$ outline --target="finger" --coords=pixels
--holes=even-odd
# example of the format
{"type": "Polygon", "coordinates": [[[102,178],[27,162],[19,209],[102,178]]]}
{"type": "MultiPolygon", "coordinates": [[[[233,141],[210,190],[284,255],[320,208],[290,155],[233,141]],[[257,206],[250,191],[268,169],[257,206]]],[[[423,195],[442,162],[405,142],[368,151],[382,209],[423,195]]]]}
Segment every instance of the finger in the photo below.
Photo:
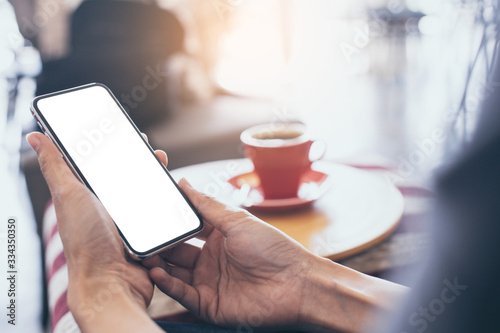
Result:
{"type": "Polygon", "coordinates": [[[162,150],[156,150],[155,153],[165,167],[168,165],[168,158],[166,153],[162,150]]]}
{"type": "Polygon", "coordinates": [[[198,247],[187,243],[183,243],[175,247],[160,254],[160,258],[161,257],[171,264],[182,267],[191,269],[194,268],[201,252],[201,249],[198,247]]]}
{"type": "Polygon", "coordinates": [[[179,279],[183,282],[191,286],[192,285],[193,271],[189,269],[177,266],[169,266],[164,270],[171,276],[179,279]]]}
{"type": "Polygon", "coordinates": [[[145,267],[151,270],[156,267],[158,267],[162,269],[172,276],[180,279],[186,283],[191,284],[192,282],[193,273],[191,269],[186,268],[178,266],[174,266],[170,265],[157,255],[146,259],[142,262],[145,267]]]}
{"type": "Polygon", "coordinates": [[[62,157],[61,154],[57,148],[47,136],[41,133],[34,132],[27,135],[27,141],[35,151],[37,154],[40,167],[44,177],[45,178],[50,189],[53,197],[63,189],[71,189],[72,186],[80,186],[81,182],[76,177],[71,170],[62,157]]]}
{"type": "Polygon", "coordinates": [[[142,265],[148,269],[151,269],[155,267],[160,267],[165,269],[167,265],[165,262],[165,260],[158,255],[154,255],[154,256],[146,258],[147,259],[142,260],[142,265]]]}
{"type": "Polygon", "coordinates": [[[179,181],[179,185],[184,192],[203,217],[205,221],[221,232],[226,237],[229,229],[239,223],[244,222],[246,218],[251,217],[247,212],[237,208],[231,208],[211,197],[198,191],[191,186],[187,180],[183,178],[179,181]]]}
{"type": "Polygon", "coordinates": [[[176,300],[189,310],[199,316],[199,295],[195,288],[184,282],[180,279],[170,275],[164,270],[160,268],[154,268],[149,271],[149,275],[158,287],[165,293],[176,300]]]}
{"type": "MultiPolygon", "coordinates": [[[[156,150],[155,153],[160,159],[161,163],[162,162],[166,167],[168,163],[168,159],[166,153],[162,150],[156,150]]],[[[149,142],[147,135],[145,133],[141,132],[141,134],[146,141],[149,142]]]]}

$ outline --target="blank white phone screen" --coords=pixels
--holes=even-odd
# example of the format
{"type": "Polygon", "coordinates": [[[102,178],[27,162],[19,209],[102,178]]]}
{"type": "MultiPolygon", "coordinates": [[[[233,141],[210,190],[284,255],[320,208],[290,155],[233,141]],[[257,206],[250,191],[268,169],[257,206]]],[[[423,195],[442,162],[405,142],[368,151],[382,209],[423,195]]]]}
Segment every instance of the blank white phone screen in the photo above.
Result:
{"type": "Polygon", "coordinates": [[[137,132],[107,90],[99,85],[90,87],[38,100],[37,107],[92,189],[100,200],[131,247],[136,251],[142,253],[188,233],[200,227],[200,221],[137,132]]]}

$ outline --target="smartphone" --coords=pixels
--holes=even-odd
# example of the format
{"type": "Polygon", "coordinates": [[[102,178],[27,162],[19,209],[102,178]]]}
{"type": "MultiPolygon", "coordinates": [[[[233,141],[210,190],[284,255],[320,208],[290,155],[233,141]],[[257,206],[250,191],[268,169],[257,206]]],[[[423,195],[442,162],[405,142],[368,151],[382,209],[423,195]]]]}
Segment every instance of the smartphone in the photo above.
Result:
{"type": "Polygon", "coordinates": [[[138,261],[195,236],[203,227],[202,218],[180,189],[108,87],[98,83],[92,83],[87,85],[39,96],[33,100],[31,111],[39,125],[55,144],[77,177],[97,196],[112,218],[131,257],[138,261]]]}

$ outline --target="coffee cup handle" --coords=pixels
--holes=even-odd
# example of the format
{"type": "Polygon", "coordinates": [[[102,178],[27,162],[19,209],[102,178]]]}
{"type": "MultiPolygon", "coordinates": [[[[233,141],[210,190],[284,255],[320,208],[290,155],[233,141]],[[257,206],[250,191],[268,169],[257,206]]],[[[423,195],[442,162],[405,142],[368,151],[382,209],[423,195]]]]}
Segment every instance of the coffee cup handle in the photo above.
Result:
{"type": "Polygon", "coordinates": [[[309,158],[310,162],[314,162],[321,159],[325,156],[327,146],[325,141],[321,140],[314,140],[316,141],[311,141],[311,143],[309,151],[309,158]]]}

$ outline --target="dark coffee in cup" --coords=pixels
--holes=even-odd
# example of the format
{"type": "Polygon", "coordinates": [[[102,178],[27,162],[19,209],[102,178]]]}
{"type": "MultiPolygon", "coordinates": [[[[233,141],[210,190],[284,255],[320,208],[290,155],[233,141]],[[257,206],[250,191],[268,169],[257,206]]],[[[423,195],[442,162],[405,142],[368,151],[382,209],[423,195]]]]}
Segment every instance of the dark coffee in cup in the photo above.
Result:
{"type": "Polygon", "coordinates": [[[285,140],[297,138],[304,134],[302,133],[304,132],[289,130],[291,131],[271,131],[254,134],[252,137],[255,139],[260,140],[285,140]]]}

